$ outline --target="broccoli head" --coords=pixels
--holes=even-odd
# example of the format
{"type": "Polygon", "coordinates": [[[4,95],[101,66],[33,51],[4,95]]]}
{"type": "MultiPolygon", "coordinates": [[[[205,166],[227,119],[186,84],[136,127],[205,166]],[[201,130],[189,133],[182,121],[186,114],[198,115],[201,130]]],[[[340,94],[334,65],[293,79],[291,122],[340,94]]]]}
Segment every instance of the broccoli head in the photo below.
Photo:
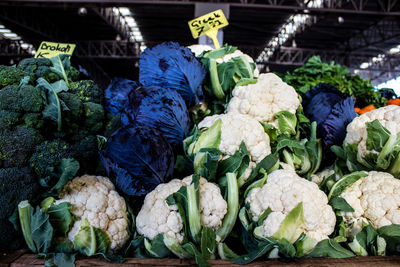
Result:
{"type": "Polygon", "coordinates": [[[30,165],[40,179],[46,179],[53,170],[54,167],[64,158],[73,158],[73,154],[71,150],[71,146],[66,142],[60,139],[56,139],[51,141],[45,141],[36,147],[35,151],[32,156],[29,160],[30,165]]]}
{"type": "Polygon", "coordinates": [[[0,168],[20,167],[28,165],[28,161],[35,150],[35,147],[43,141],[43,138],[38,131],[32,128],[24,127],[19,127],[12,130],[4,129],[0,129],[0,168]]]}
{"type": "Polygon", "coordinates": [[[98,104],[102,104],[103,102],[104,97],[104,93],[102,89],[98,87],[96,83],[94,81],[90,80],[80,80],[82,81],[74,82],[70,83],[70,92],[75,94],[78,95],[83,102],[93,102],[98,104]]]}
{"type": "Polygon", "coordinates": [[[0,241],[0,251],[9,251],[18,249],[22,247],[24,243],[22,235],[17,232],[12,224],[8,219],[15,211],[19,202],[26,199],[31,200],[40,195],[40,187],[35,176],[30,167],[24,167],[20,168],[14,167],[16,168],[8,168],[0,169],[0,241]]]}
{"type": "Polygon", "coordinates": [[[86,135],[85,131],[81,132],[71,138],[76,141],[72,146],[76,159],[80,164],[80,170],[81,174],[90,173],[95,173],[97,166],[96,162],[99,163],[98,150],[97,136],[93,135],[86,135]]]}
{"type": "Polygon", "coordinates": [[[95,134],[99,133],[102,129],[104,125],[103,122],[105,118],[105,113],[104,109],[102,105],[91,102],[86,102],[88,103],[84,103],[84,129],[86,129],[87,130],[89,134],[95,134]]]}
{"type": "MultiPolygon", "coordinates": [[[[44,123],[43,117],[42,113],[27,113],[23,115],[22,120],[23,121],[25,126],[36,129],[40,129],[43,127],[44,123]]],[[[1,115],[0,114],[0,117],[1,119],[1,115]]],[[[1,111],[0,113],[1,114],[1,111]]]]}
{"type": "Polygon", "coordinates": [[[109,113],[108,112],[107,117],[106,124],[104,134],[105,137],[110,137],[116,130],[122,126],[121,119],[121,117],[117,115],[113,115],[109,113]]]}
{"type": "Polygon", "coordinates": [[[0,129],[10,129],[14,126],[20,122],[21,117],[21,113],[13,112],[14,111],[1,110],[0,108],[0,129]]]}
{"type": "Polygon", "coordinates": [[[59,98],[63,101],[68,108],[67,114],[71,116],[71,121],[76,121],[80,118],[81,118],[83,111],[83,104],[80,98],[75,94],[67,92],[62,92],[58,94],[59,98]]]}
{"type": "Polygon", "coordinates": [[[79,70],[75,68],[72,66],[71,65],[68,71],[68,77],[71,81],[75,82],[75,81],[79,80],[79,76],[80,74],[79,70]]]}
{"type": "Polygon", "coordinates": [[[40,112],[44,107],[44,102],[45,100],[42,92],[39,88],[29,85],[24,85],[20,86],[16,85],[11,85],[3,88],[0,92],[0,109],[12,111],[17,112],[40,112]]]}
{"type": "Polygon", "coordinates": [[[50,59],[46,58],[26,58],[19,62],[17,68],[21,70],[26,72],[33,80],[37,80],[40,76],[41,77],[45,79],[49,82],[51,83],[56,81],[60,79],[60,77],[49,68],[52,66],[50,59]]]}
{"type": "Polygon", "coordinates": [[[18,85],[23,78],[29,74],[24,71],[16,68],[12,66],[6,66],[0,65],[0,89],[8,85],[18,85]]]}

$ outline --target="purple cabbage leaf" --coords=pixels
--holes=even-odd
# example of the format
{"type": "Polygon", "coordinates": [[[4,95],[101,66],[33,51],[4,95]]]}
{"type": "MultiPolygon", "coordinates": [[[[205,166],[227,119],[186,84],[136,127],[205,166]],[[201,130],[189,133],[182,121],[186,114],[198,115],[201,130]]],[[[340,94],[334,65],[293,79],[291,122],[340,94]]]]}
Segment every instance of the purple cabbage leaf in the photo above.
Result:
{"type": "Polygon", "coordinates": [[[202,83],[206,74],[206,70],[202,64],[188,48],[180,46],[177,42],[165,42],[150,49],[147,49],[141,54],[139,66],[139,80],[142,85],[147,86],[157,86],[169,89],[176,90],[182,97],[185,101],[188,107],[189,107],[199,104],[203,98],[202,83]]]}
{"type": "Polygon", "coordinates": [[[355,100],[351,97],[347,97],[341,92],[329,84],[321,83],[314,88],[308,91],[303,98],[302,105],[306,116],[312,121],[317,121],[317,131],[318,135],[322,140],[324,147],[328,148],[333,145],[337,145],[341,146],[346,134],[346,127],[357,115],[354,110],[355,100]]]}
{"type": "Polygon", "coordinates": [[[185,103],[181,96],[176,91],[158,87],[150,86],[152,87],[138,87],[129,94],[129,104],[125,110],[125,112],[131,123],[139,123],[153,128],[161,132],[171,145],[175,147],[182,145],[182,142],[190,130],[190,117],[185,103]]]}
{"type": "Polygon", "coordinates": [[[139,123],[135,123],[127,127],[123,127],[118,130],[108,139],[105,149],[99,153],[104,166],[108,175],[118,189],[130,196],[143,196],[154,189],[158,184],[167,182],[172,178],[174,163],[174,155],[173,150],[162,134],[155,130],[139,123]]]}

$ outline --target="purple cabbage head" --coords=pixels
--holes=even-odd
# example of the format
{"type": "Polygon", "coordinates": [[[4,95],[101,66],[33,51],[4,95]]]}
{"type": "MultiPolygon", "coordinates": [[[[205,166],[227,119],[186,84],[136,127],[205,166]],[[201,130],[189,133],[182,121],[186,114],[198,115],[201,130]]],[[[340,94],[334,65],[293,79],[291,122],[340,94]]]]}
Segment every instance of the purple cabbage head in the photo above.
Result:
{"type": "Polygon", "coordinates": [[[138,87],[139,85],[137,82],[122,78],[116,78],[113,79],[108,87],[105,91],[105,106],[106,110],[112,114],[121,116],[121,120],[124,124],[128,124],[128,119],[125,115],[125,109],[129,106],[129,102],[128,95],[138,87]]]}
{"type": "Polygon", "coordinates": [[[182,97],[185,101],[188,107],[198,104],[203,99],[202,84],[206,74],[206,70],[202,64],[188,48],[180,46],[177,42],[165,42],[150,49],[147,49],[141,54],[139,68],[139,79],[141,84],[145,86],[156,86],[168,89],[176,90],[182,97]]]}
{"type": "Polygon", "coordinates": [[[345,137],[347,125],[357,116],[354,108],[355,100],[351,97],[347,97],[341,92],[329,84],[321,83],[314,88],[308,91],[303,99],[302,104],[305,115],[312,121],[317,121],[317,130],[318,136],[322,139],[324,147],[328,148],[333,145],[337,145],[341,146],[345,137]]]}
{"type": "Polygon", "coordinates": [[[130,196],[143,196],[154,189],[158,184],[167,182],[172,178],[174,165],[174,155],[173,150],[163,135],[157,131],[138,122],[127,127],[120,128],[108,139],[105,150],[100,153],[102,161],[108,175],[118,189],[130,196]]]}
{"type": "Polygon", "coordinates": [[[158,87],[151,86],[149,87],[138,87],[129,94],[129,104],[125,110],[125,112],[131,123],[139,123],[153,128],[161,132],[171,145],[175,147],[182,145],[182,142],[190,130],[190,117],[185,103],[181,96],[176,91],[158,87]]]}

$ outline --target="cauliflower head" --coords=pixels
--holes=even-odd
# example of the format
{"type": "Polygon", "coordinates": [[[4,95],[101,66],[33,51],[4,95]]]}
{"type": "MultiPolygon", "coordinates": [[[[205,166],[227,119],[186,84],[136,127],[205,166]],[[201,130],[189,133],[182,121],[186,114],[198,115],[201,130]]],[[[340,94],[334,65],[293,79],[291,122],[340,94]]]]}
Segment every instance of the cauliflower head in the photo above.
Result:
{"type": "MultiPolygon", "coordinates": [[[[366,123],[378,120],[382,125],[384,127],[391,132],[392,135],[397,135],[400,131],[400,106],[392,105],[382,107],[363,114],[355,118],[347,127],[347,133],[345,138],[344,143],[351,144],[357,144],[358,150],[359,155],[363,157],[371,151],[368,151],[366,142],[367,138],[367,130],[366,123]]],[[[378,152],[375,153],[379,154],[378,152]]]]}
{"type": "Polygon", "coordinates": [[[250,165],[243,176],[249,177],[251,171],[256,165],[258,163],[268,155],[271,154],[270,141],[269,137],[265,132],[263,128],[259,122],[251,117],[247,115],[232,113],[209,116],[203,119],[198,125],[199,129],[209,128],[219,119],[221,119],[221,141],[218,149],[223,153],[223,159],[230,157],[238,150],[242,141],[246,144],[246,147],[250,154],[250,165]]]}
{"type": "Polygon", "coordinates": [[[345,199],[350,206],[354,209],[354,212],[341,212],[346,225],[352,225],[351,230],[349,234],[352,236],[361,231],[363,222],[370,222],[375,228],[379,228],[383,226],[394,224],[400,224],[400,180],[394,178],[391,174],[383,172],[372,171],[365,177],[361,178],[351,185],[346,188],[340,196],[345,199]]]}
{"type": "Polygon", "coordinates": [[[78,217],[68,235],[68,239],[73,242],[75,236],[79,231],[82,223],[86,218],[91,226],[98,228],[106,232],[110,239],[111,243],[110,247],[111,251],[116,251],[121,248],[129,238],[128,228],[127,209],[125,201],[117,192],[114,186],[107,177],[85,175],[75,178],[66,184],[60,194],[60,202],[68,202],[73,205],[72,214],[78,217]]]}
{"type": "Polygon", "coordinates": [[[285,218],[287,214],[301,202],[303,203],[303,211],[305,220],[304,233],[318,242],[327,238],[334,230],[336,219],[335,215],[332,209],[328,204],[328,197],[320,190],[316,184],[300,177],[294,171],[281,169],[274,171],[268,175],[267,183],[262,188],[255,188],[250,191],[245,201],[249,206],[253,221],[257,221],[259,218],[269,207],[272,211],[264,221],[261,234],[267,237],[274,235],[278,230],[282,222],[285,218]]]}
{"type": "Polygon", "coordinates": [[[194,53],[196,57],[200,56],[203,52],[208,51],[210,51],[214,49],[211,46],[207,45],[197,44],[193,44],[195,45],[191,45],[187,47],[194,53]]]}
{"type": "MultiPolygon", "coordinates": [[[[136,227],[139,234],[143,234],[147,238],[151,240],[159,234],[164,233],[170,237],[175,238],[180,244],[183,240],[184,236],[183,227],[183,223],[176,205],[168,205],[166,199],[172,194],[178,191],[181,187],[190,185],[192,181],[192,176],[188,176],[182,180],[174,179],[167,183],[158,185],[153,191],[146,195],[143,205],[136,219],[136,227]]],[[[216,230],[222,225],[222,221],[227,212],[227,204],[221,194],[219,187],[203,178],[200,178],[199,197],[200,195],[200,215],[202,225],[216,230]]]]}
{"type": "Polygon", "coordinates": [[[232,94],[233,96],[230,101],[227,108],[227,112],[234,112],[244,114],[251,116],[257,120],[277,126],[277,121],[274,115],[278,112],[286,110],[294,114],[300,105],[300,101],[294,88],[284,82],[276,75],[272,73],[260,74],[257,83],[243,86],[238,86],[233,89],[232,94]]]}

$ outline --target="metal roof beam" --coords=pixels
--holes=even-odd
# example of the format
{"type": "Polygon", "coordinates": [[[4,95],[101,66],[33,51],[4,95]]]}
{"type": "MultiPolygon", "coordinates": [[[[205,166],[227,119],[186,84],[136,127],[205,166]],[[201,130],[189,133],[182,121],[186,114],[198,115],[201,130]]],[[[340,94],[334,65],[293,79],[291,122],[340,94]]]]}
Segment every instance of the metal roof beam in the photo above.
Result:
{"type": "MultiPolygon", "coordinates": [[[[261,62],[257,62],[257,64],[263,66],[274,65],[301,66],[305,64],[309,58],[315,55],[319,55],[322,61],[328,62],[332,60],[338,64],[347,66],[351,69],[359,69],[360,64],[371,59],[373,57],[377,54],[359,52],[357,53],[351,53],[344,51],[332,51],[313,49],[308,49],[288,47],[280,47],[278,53],[274,54],[268,61],[261,62]]],[[[400,66],[400,55],[392,55],[388,54],[387,59],[389,63],[380,65],[375,64],[370,66],[369,70],[373,71],[378,70],[382,72],[391,72],[400,74],[400,69],[397,68],[397,62],[400,66]]]]}
{"type": "Polygon", "coordinates": [[[130,35],[130,31],[129,26],[123,23],[122,22],[121,15],[119,12],[115,13],[112,8],[92,8],[93,11],[112,27],[119,33],[122,39],[129,39],[130,35]]]}
{"type": "MultiPolygon", "coordinates": [[[[234,7],[259,8],[267,10],[276,10],[287,11],[288,13],[299,12],[310,14],[330,13],[341,14],[371,15],[400,16],[400,10],[398,0],[380,0],[378,5],[376,0],[351,0],[350,2],[346,1],[324,1],[324,5],[321,7],[307,7],[306,4],[309,0],[302,0],[292,1],[294,0],[264,1],[259,3],[255,1],[250,2],[241,0],[234,1],[216,0],[212,2],[229,4],[234,7]],[[369,8],[368,4],[374,4],[374,8],[369,8]]],[[[165,1],[159,0],[157,1],[149,0],[68,0],[5,0],[0,1],[0,5],[33,5],[37,6],[62,5],[60,6],[71,5],[82,6],[87,5],[97,7],[126,6],[128,7],[137,4],[172,5],[192,5],[198,2],[203,2],[205,1],[183,0],[165,1]]]]}
{"type": "Polygon", "coordinates": [[[393,40],[400,37],[400,25],[398,19],[389,18],[388,19],[384,19],[364,30],[358,34],[349,39],[342,47],[347,50],[352,51],[359,51],[365,49],[370,49],[368,48],[376,49],[376,45],[380,44],[387,41],[393,40]]]}

